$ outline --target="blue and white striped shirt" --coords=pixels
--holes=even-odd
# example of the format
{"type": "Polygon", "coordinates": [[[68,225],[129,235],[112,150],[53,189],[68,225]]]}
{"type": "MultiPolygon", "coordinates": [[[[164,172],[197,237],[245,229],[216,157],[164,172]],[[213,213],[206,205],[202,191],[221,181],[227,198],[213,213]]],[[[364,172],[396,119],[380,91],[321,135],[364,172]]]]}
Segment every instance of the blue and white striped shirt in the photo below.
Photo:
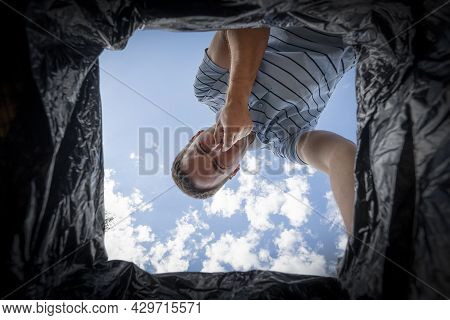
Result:
{"type": "MultiPolygon", "coordinates": [[[[297,155],[296,147],[302,133],[312,130],[317,124],[318,118],[325,107],[335,87],[345,72],[354,66],[356,62],[356,56],[353,48],[344,44],[341,36],[316,31],[308,27],[298,27],[282,28],[272,27],[270,31],[269,41],[249,99],[249,112],[254,124],[254,131],[260,143],[282,157],[298,163],[304,163],[297,155]]],[[[198,99],[209,106],[215,112],[219,111],[225,103],[229,75],[229,71],[217,65],[209,58],[206,53],[199,68],[194,85],[195,94],[198,99]]]]}

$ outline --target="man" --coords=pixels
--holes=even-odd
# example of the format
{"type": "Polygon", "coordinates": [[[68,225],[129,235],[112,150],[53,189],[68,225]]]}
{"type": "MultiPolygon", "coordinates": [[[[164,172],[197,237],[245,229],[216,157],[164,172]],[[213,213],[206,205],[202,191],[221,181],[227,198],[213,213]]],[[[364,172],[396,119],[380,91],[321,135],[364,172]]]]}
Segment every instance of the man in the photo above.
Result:
{"type": "Polygon", "coordinates": [[[301,164],[307,164],[328,174],[333,192],[348,232],[352,231],[354,192],[354,170],[355,148],[353,143],[331,132],[313,130],[335,86],[344,73],[355,64],[355,54],[351,47],[344,45],[341,36],[319,32],[307,27],[271,28],[228,30],[216,32],[199,68],[194,85],[196,97],[217,113],[217,123],[206,130],[199,131],[176,157],[172,167],[172,176],[178,187],[188,195],[197,198],[207,198],[215,193],[238,172],[240,161],[247,150],[263,147],[271,149],[275,154],[301,164]]]}

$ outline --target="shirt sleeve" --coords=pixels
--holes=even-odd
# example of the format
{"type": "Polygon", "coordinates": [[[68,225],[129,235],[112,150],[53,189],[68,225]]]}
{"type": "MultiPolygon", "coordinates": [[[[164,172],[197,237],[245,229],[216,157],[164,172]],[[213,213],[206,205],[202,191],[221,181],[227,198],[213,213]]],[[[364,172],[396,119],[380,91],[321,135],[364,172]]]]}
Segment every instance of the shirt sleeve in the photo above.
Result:
{"type": "Polygon", "coordinates": [[[214,85],[224,74],[228,72],[226,69],[222,68],[214,63],[209,57],[205,48],[203,60],[198,69],[194,82],[194,91],[197,98],[200,102],[204,98],[207,92],[212,89],[214,85]]]}
{"type": "Polygon", "coordinates": [[[311,131],[315,128],[309,127],[305,127],[300,131],[292,135],[288,138],[278,143],[273,146],[275,154],[283,158],[285,158],[293,162],[303,165],[309,165],[305,161],[300,158],[297,152],[297,146],[299,141],[303,134],[307,132],[311,131]]]}

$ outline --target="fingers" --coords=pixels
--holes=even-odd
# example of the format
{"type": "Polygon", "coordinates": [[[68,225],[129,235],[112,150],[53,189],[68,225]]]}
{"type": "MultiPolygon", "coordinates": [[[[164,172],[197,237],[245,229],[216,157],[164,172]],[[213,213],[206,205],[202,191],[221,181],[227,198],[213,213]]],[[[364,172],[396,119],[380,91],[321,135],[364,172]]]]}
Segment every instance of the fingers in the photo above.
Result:
{"type": "Polygon", "coordinates": [[[222,150],[225,151],[229,150],[233,145],[250,134],[251,132],[251,128],[249,127],[244,127],[246,128],[241,128],[238,130],[232,130],[229,128],[224,128],[223,135],[223,143],[222,150]]]}
{"type": "Polygon", "coordinates": [[[214,133],[215,145],[222,145],[223,141],[223,137],[224,133],[223,127],[220,122],[218,123],[217,124],[214,133]]]}
{"type": "Polygon", "coordinates": [[[233,139],[234,135],[230,132],[230,130],[225,129],[224,132],[223,139],[223,143],[222,150],[225,151],[229,150],[233,145],[233,139]]]}
{"type": "Polygon", "coordinates": [[[240,128],[242,129],[238,131],[234,137],[234,139],[233,144],[249,135],[251,132],[252,127],[243,127],[245,128],[240,128]]]}

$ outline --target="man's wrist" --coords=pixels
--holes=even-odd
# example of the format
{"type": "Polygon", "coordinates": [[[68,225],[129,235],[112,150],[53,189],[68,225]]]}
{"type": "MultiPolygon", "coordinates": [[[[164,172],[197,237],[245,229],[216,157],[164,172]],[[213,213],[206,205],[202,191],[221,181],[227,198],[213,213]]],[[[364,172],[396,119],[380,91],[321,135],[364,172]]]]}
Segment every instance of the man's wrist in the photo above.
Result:
{"type": "Polygon", "coordinates": [[[230,83],[227,93],[227,102],[231,102],[234,104],[240,105],[241,104],[245,106],[248,104],[248,100],[251,93],[252,88],[251,85],[249,85],[247,81],[235,81],[232,83],[230,83]]]}
{"type": "Polygon", "coordinates": [[[250,77],[240,76],[239,77],[235,77],[230,79],[228,92],[235,95],[250,95],[254,82],[254,77],[250,77]]]}
{"type": "Polygon", "coordinates": [[[248,95],[229,95],[228,97],[227,95],[227,100],[225,106],[223,107],[233,109],[238,109],[247,110],[248,108],[248,95]]]}

